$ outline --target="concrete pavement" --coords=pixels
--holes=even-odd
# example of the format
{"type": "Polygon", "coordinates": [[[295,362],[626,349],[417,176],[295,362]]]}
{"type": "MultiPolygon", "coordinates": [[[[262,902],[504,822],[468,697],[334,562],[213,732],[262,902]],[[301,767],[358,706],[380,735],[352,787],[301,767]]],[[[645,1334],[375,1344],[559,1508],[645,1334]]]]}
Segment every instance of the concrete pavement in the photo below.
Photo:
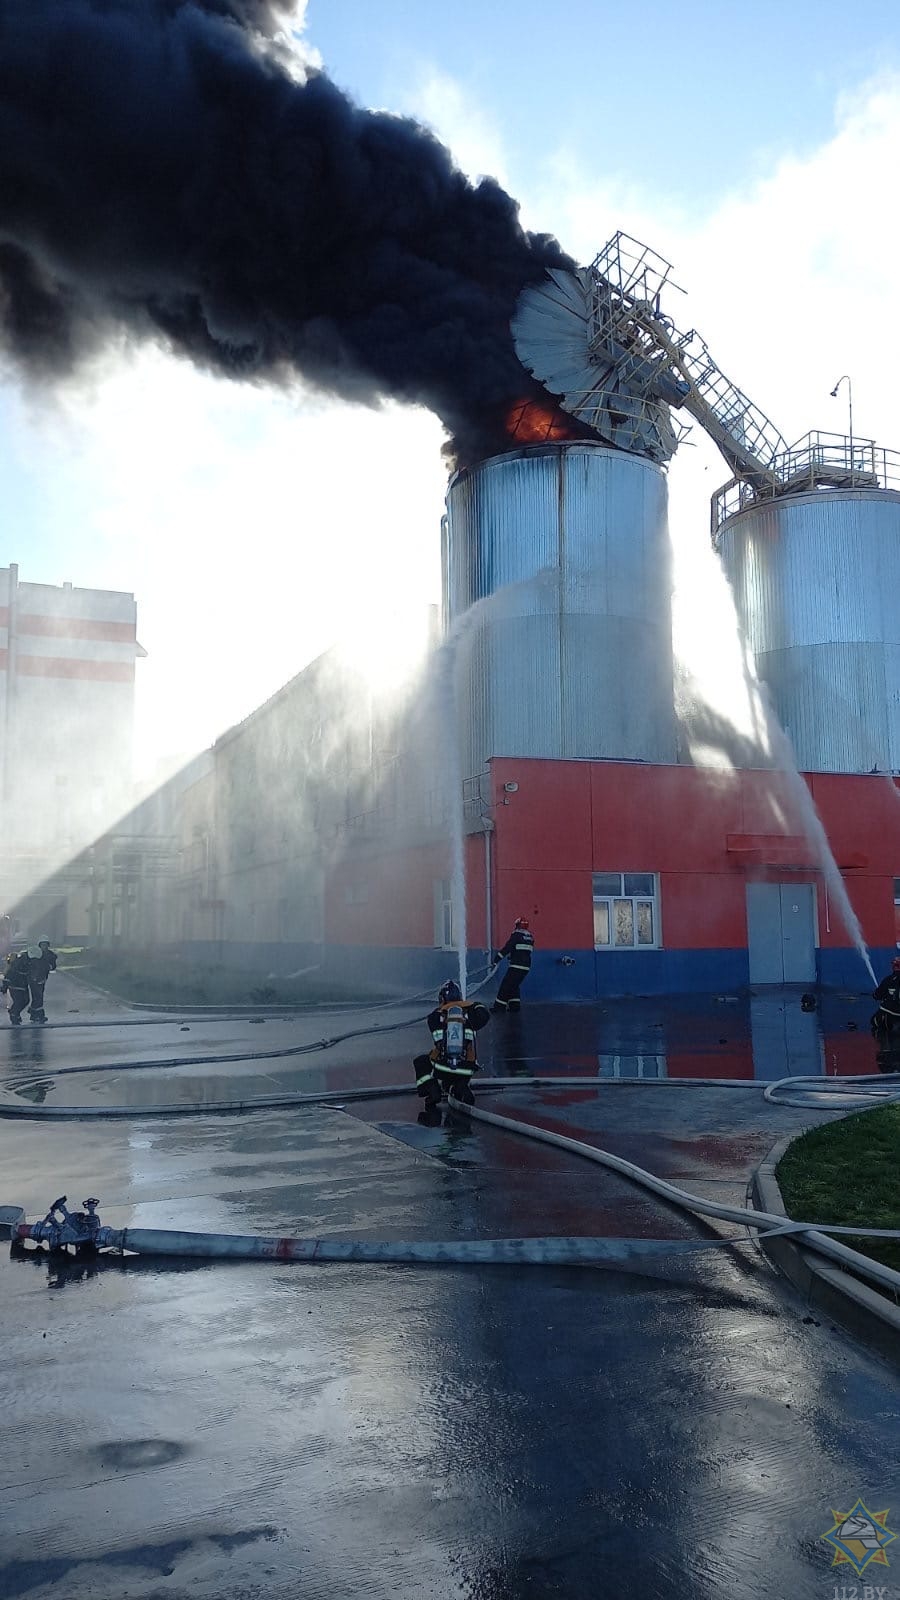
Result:
{"type": "MultiPolygon", "coordinates": [[[[107,1262],[67,1265],[0,1252],[0,1335],[5,1381],[0,1593],[12,1600],[232,1600],[399,1595],[495,1600],[574,1595],[831,1597],[839,1578],[821,1534],[859,1497],[900,1525],[898,1376],[806,1309],[749,1243],[686,1263],[664,1256],[643,1272],[107,1262]]],[[[486,1127],[421,1128],[411,1098],[233,1117],[141,1118],[141,1101],[178,1081],[187,1094],[272,1072],[272,1063],[54,1076],[54,1064],[91,1064],[83,1029],[40,1033],[47,1094],[134,1095],[135,1116],[121,1123],[0,1121],[0,1201],[22,1203],[33,1217],[65,1189],[73,1202],[95,1192],[111,1224],[372,1238],[454,1238],[553,1233],[707,1237],[710,1230],[592,1165],[486,1127]]],[[[499,1108],[602,1144],[698,1191],[734,1200],[766,1147],[814,1116],[765,1105],[759,1090],[600,1082],[595,1090],[518,1090],[495,1097],[499,1108]]],[[[278,1066],[276,1078],[304,1088],[319,1075],[402,1083],[418,1031],[352,1041],[315,1065],[278,1066]]],[[[250,1047],[269,1029],[244,1023],[202,1024],[204,1041],[250,1047]]],[[[124,1061],[140,1029],[111,1027],[107,1060],[124,1061]]],[[[178,1021],[154,1025],[152,1053],[184,1040],[178,1021]]],[[[5,1081],[22,1079],[28,1063],[8,1057],[5,1081]]],[[[532,1050],[545,1024],[527,1031],[532,1050]]]]}

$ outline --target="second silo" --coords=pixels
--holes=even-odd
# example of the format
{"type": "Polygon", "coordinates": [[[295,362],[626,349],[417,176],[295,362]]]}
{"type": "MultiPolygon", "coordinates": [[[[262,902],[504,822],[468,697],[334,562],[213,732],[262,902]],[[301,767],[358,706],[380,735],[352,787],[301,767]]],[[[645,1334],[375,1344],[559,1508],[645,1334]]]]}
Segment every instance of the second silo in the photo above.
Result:
{"type": "Polygon", "coordinates": [[[445,628],[458,641],[459,691],[468,772],[480,771],[490,756],[638,759],[658,763],[675,761],[671,624],[671,564],[667,518],[667,488],[663,470],[644,458],[587,442],[546,444],[510,451],[457,474],[449,486],[443,550],[445,628]]]}
{"type": "Polygon", "coordinates": [[[900,493],[885,489],[824,490],[762,502],[726,519],[719,532],[717,542],[746,634],[779,719],[791,738],[800,770],[854,772],[900,770],[900,493]]]}

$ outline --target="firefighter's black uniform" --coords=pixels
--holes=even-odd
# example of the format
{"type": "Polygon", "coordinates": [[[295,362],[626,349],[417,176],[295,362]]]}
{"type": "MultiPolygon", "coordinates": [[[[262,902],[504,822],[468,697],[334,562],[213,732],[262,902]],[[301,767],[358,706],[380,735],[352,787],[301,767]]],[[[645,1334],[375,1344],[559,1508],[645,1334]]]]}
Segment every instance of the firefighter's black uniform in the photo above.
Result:
{"type": "Polygon", "coordinates": [[[26,950],[17,954],[12,952],[8,957],[0,986],[0,993],[10,995],[10,1004],[8,1010],[10,1024],[20,1025],[22,1012],[29,999],[30,967],[31,963],[26,950]]]}
{"type": "Polygon", "coordinates": [[[873,1016],[871,1025],[873,1034],[890,1037],[900,1031],[900,971],[895,966],[872,993],[879,1005],[879,1010],[873,1016]]]}
{"type": "Polygon", "coordinates": [[[417,1092],[426,1102],[427,1107],[436,1106],[444,1092],[451,1091],[457,1099],[469,1104],[473,1103],[470,1081],[478,1067],[475,1034],[490,1021],[490,1011],[480,1002],[451,1001],[439,1005],[428,1015],[427,1024],[433,1040],[431,1051],[414,1058],[417,1092]],[[447,1012],[452,1009],[463,1009],[465,1021],[464,1030],[465,1050],[463,1059],[455,1066],[450,1066],[447,1061],[445,1042],[445,1025],[447,1012]]]}
{"type": "Polygon", "coordinates": [[[520,989],[530,970],[535,941],[529,930],[516,927],[506,943],[496,954],[497,960],[508,958],[508,966],[500,984],[494,1005],[492,1009],[497,1012],[521,1010],[520,989]]]}
{"type": "Polygon", "coordinates": [[[29,958],[30,1015],[34,1021],[46,1021],[46,1015],[44,1008],[44,991],[46,982],[50,972],[55,971],[57,966],[57,955],[49,947],[42,944],[40,957],[29,958]]]}

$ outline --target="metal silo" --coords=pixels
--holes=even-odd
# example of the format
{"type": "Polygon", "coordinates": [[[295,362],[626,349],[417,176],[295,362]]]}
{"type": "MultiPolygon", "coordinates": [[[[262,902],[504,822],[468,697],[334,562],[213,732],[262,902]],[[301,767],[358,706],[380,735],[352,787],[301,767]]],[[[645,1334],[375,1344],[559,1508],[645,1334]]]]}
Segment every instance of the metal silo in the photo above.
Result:
{"type": "Polygon", "coordinates": [[[565,758],[631,758],[663,763],[675,760],[671,623],[671,562],[668,536],[666,479],[661,469],[647,459],[589,442],[566,442],[524,448],[498,456],[457,474],[449,486],[443,550],[445,628],[458,641],[459,687],[469,773],[479,771],[490,756],[565,758]]]}
{"type": "Polygon", "coordinates": [[[776,712],[792,741],[801,770],[859,772],[900,769],[900,574],[900,493],[886,489],[826,490],[762,502],[726,519],[716,540],[761,677],[769,686],[776,712]]]}

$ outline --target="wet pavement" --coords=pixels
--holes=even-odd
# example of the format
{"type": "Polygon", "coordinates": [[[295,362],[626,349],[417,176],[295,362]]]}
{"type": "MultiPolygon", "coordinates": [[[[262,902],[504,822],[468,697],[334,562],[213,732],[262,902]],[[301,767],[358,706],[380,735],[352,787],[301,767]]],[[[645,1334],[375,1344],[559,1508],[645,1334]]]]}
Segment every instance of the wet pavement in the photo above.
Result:
{"type": "MultiPolygon", "coordinates": [[[[107,1262],[62,1265],[0,1249],[0,1336],[5,1382],[0,1594],[12,1600],[237,1600],[399,1595],[495,1600],[532,1596],[827,1597],[846,1579],[820,1535],[859,1497],[900,1525],[900,1378],[805,1308],[748,1242],[685,1261],[662,1255],[640,1271],[107,1262]]],[[[0,1121],[0,1203],[22,1203],[32,1218],[64,1189],[73,1201],[98,1192],[110,1224],[377,1239],[599,1234],[675,1239],[716,1237],[716,1227],[690,1219],[593,1164],[484,1125],[419,1126],[416,1100],[394,1095],[348,1106],[174,1118],[142,1116],[140,1101],[233,1094],[236,1084],[306,1088],[405,1082],[419,1029],[353,1040],[308,1060],[103,1071],[93,1046],[104,1037],[107,1062],[157,1058],[186,1039],[209,1055],[322,1035],[321,1019],[179,1023],[117,1028],[114,1009],[103,1027],[2,1035],[6,1086],[41,1067],[49,1096],[134,1103],[135,1117],[117,1122],[0,1121]]],[[[484,1104],[604,1146],[708,1197],[742,1201],[751,1168],[781,1136],[819,1117],[766,1104],[757,1088],[626,1082],[638,1058],[695,1059],[716,1079],[762,1037],[747,1004],[709,1001],[706,1008],[533,1010],[486,1031],[486,1072],[590,1070],[597,1086],[497,1091],[484,1104]]],[[[832,1030],[840,1043],[877,1065],[850,1000],[832,1030]]]]}
{"type": "MultiPolygon", "coordinates": [[[[47,1027],[0,1028],[0,1063],[5,1087],[33,1103],[205,1104],[263,1094],[344,1090],[361,1082],[396,1084],[409,1081],[411,1058],[423,1044],[421,1003],[360,1009],[316,1009],[292,1015],[259,1013],[220,1018],[187,1013],[160,1016],[125,1007],[85,989],[61,974],[47,990],[52,1019],[47,1027]]],[[[601,1005],[530,1006],[518,1016],[497,1017],[479,1038],[483,1075],[581,1074],[601,1079],[771,1081],[787,1076],[872,1074],[898,1068],[900,1059],[878,1056],[869,1029],[872,1001],[856,995],[824,995],[813,1012],[803,1011],[800,990],[744,996],[704,996],[605,1002],[601,1005]]]]}

